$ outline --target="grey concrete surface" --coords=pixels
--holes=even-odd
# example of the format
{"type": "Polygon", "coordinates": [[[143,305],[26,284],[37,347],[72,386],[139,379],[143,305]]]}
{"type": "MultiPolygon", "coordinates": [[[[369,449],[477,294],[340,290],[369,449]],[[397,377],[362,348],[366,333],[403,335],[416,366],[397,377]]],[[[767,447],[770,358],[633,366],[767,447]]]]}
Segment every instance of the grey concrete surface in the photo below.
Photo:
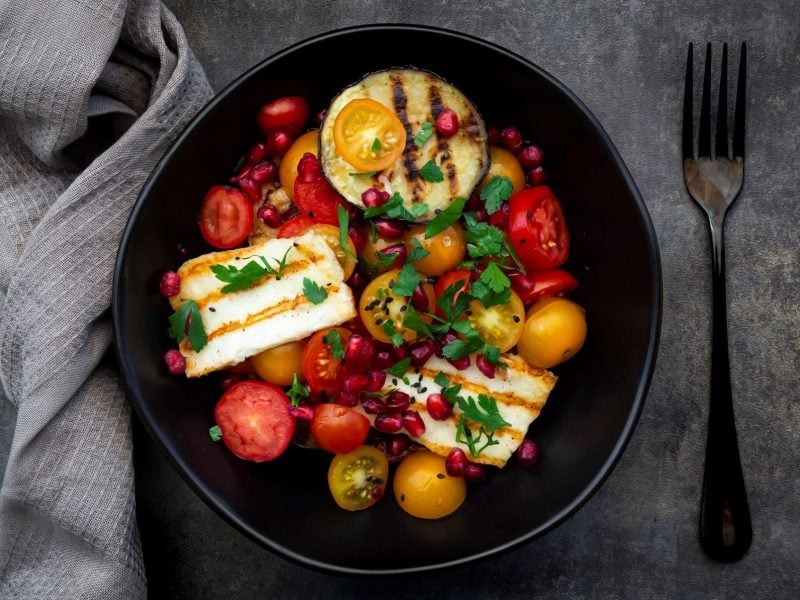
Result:
{"type": "MultiPolygon", "coordinates": [[[[796,2],[601,1],[592,3],[491,0],[479,3],[387,1],[301,3],[183,0],[166,1],[181,22],[215,89],[221,88],[249,66],[290,44],[329,29],[371,22],[407,22],[436,25],[470,33],[508,47],[544,67],[570,87],[598,117],[618,147],[644,197],[659,237],[664,273],[663,332],[655,375],[639,425],[619,465],[597,495],[574,517],[546,537],[498,558],[454,571],[390,580],[345,579],[315,573],[278,558],[233,530],[192,493],[141,429],[136,428],[136,467],[140,523],[152,597],[193,598],[795,598],[800,596],[800,405],[798,401],[800,253],[797,159],[800,145],[800,8],[796,2]],[[749,91],[746,184],[726,224],[731,366],[742,458],[753,516],[754,542],[749,554],[738,564],[724,565],[707,560],[697,544],[697,520],[709,389],[710,315],[709,237],[702,215],[686,195],[682,180],[679,147],[683,72],[687,42],[736,42],[748,40],[749,91]]],[[[13,426],[14,412],[3,408],[0,412],[0,446],[8,447],[13,426]]]]}

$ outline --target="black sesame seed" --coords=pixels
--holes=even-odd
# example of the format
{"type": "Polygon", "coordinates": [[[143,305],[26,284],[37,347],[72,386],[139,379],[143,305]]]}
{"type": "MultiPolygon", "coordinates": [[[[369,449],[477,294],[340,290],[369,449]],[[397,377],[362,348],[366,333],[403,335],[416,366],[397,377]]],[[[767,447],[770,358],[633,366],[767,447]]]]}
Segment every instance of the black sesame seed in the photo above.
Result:
{"type": "Polygon", "coordinates": [[[420,394],[421,393],[423,393],[427,392],[428,388],[427,387],[423,387],[419,389],[420,394]]]}
{"type": "Polygon", "coordinates": [[[399,312],[406,312],[408,310],[408,306],[406,305],[402,305],[399,310],[401,311],[399,312]]]}
{"type": "Polygon", "coordinates": [[[215,308],[210,306],[209,309],[210,312],[216,312],[216,309],[215,308]]]}
{"type": "Polygon", "coordinates": [[[380,326],[383,322],[383,319],[379,318],[377,319],[375,319],[375,325],[376,325],[380,326]]]}
{"type": "Polygon", "coordinates": [[[385,301],[386,304],[393,302],[394,298],[390,296],[386,298],[385,301]]]}
{"type": "Polygon", "coordinates": [[[392,379],[392,384],[396,386],[398,384],[398,380],[395,378],[392,379]]]}
{"type": "Polygon", "coordinates": [[[402,503],[405,499],[405,495],[403,494],[402,495],[401,493],[400,500],[402,503]]]}
{"type": "Polygon", "coordinates": [[[523,237],[520,241],[520,244],[524,244],[526,243],[526,239],[524,238],[523,237]]]}
{"type": "Polygon", "coordinates": [[[515,323],[519,323],[521,319],[520,319],[519,315],[514,314],[513,317],[513,319],[515,323]]]}
{"type": "MultiPolygon", "coordinates": [[[[314,218],[314,214],[313,211],[308,211],[308,214],[309,218],[313,219],[314,218]]],[[[529,214],[530,216],[530,213],[529,214]]]]}
{"type": "Polygon", "coordinates": [[[526,213],[527,219],[531,220],[530,219],[532,218],[532,213],[531,211],[527,211],[527,215],[526,213]]]}
{"type": "Polygon", "coordinates": [[[438,479],[445,479],[445,475],[443,473],[439,473],[436,475],[438,479]]]}

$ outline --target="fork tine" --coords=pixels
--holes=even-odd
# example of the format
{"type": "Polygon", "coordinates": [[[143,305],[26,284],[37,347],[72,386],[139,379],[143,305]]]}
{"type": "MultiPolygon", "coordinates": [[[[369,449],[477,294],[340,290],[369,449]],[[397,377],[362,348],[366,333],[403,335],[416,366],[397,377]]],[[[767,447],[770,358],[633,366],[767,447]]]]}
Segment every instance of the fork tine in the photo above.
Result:
{"type": "Polygon", "coordinates": [[[685,80],[683,120],[682,147],[683,159],[691,159],[694,157],[693,140],[693,43],[689,43],[685,80]]]}
{"type": "Polygon", "coordinates": [[[727,101],[727,68],[728,46],[725,42],[723,49],[718,100],[715,152],[715,157],[728,157],[727,101]]]}
{"type": "Polygon", "coordinates": [[[733,157],[744,157],[745,137],[745,119],[746,91],[746,42],[742,42],[738,75],[736,101],[734,119],[733,142],[733,157]]]}
{"type": "Polygon", "coordinates": [[[711,74],[711,43],[707,44],[702,97],[701,104],[701,110],[699,126],[698,147],[698,157],[711,157],[710,112],[710,96],[711,74]]]}

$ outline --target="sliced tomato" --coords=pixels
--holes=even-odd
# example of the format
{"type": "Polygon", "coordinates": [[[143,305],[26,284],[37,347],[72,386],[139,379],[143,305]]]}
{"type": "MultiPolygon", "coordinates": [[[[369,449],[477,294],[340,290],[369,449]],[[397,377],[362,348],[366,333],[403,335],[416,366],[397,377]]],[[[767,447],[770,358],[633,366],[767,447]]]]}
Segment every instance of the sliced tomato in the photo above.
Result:
{"type": "Polygon", "coordinates": [[[440,306],[438,306],[438,300],[450,286],[458,282],[462,282],[462,286],[453,297],[453,303],[461,293],[469,290],[469,286],[473,276],[473,272],[465,269],[460,269],[447,272],[439,277],[434,285],[434,291],[437,301],[436,314],[443,317],[443,312],[440,306]]]}
{"type": "Polygon", "coordinates": [[[319,446],[325,450],[339,454],[348,454],[363,444],[369,431],[369,421],[365,416],[348,407],[331,403],[326,403],[315,406],[314,415],[311,421],[311,432],[314,439],[319,446]]]}
{"type": "Polygon", "coordinates": [[[511,290],[509,303],[494,305],[487,308],[478,300],[473,300],[470,304],[470,313],[468,317],[473,327],[484,342],[500,348],[501,352],[508,351],[516,345],[522,334],[525,318],[524,306],[518,295],[511,290]]]}
{"type": "Polygon", "coordinates": [[[201,233],[207,242],[216,248],[227,249],[235,247],[243,243],[248,236],[253,225],[254,215],[252,205],[238,189],[226,186],[214,186],[209,190],[204,199],[198,220],[201,233]]]}
{"type": "Polygon", "coordinates": [[[388,167],[402,155],[406,142],[406,132],[402,123],[393,110],[381,103],[367,98],[359,98],[351,101],[345,105],[336,117],[333,129],[335,147],[345,161],[361,172],[379,171],[388,167]]]}
{"type": "Polygon", "coordinates": [[[347,346],[351,332],[343,327],[336,327],[319,331],[312,336],[303,353],[303,372],[307,382],[313,391],[322,391],[333,394],[341,389],[346,372],[342,365],[342,357],[334,357],[330,344],[326,342],[326,335],[333,330],[338,331],[344,350],[347,346]]]}
{"type": "Polygon", "coordinates": [[[307,216],[317,223],[323,223],[338,225],[338,207],[342,206],[349,211],[349,206],[322,174],[320,162],[312,153],[306,153],[303,157],[298,166],[299,171],[294,183],[294,202],[304,216],[307,216]]]}
{"type": "Polygon", "coordinates": [[[269,383],[254,381],[245,381],[234,385],[227,390],[220,399],[215,408],[215,420],[222,433],[222,439],[230,451],[241,459],[257,462],[271,461],[282,454],[290,442],[295,428],[295,421],[289,412],[290,401],[282,389],[269,383]]]}
{"type": "Polygon", "coordinates": [[[297,135],[302,129],[308,117],[309,109],[308,103],[304,98],[296,96],[288,96],[276,100],[264,105],[259,111],[257,119],[260,127],[265,135],[275,131],[282,130],[292,136],[297,135]]]}
{"type": "MultiPolygon", "coordinates": [[[[405,341],[412,341],[418,338],[418,334],[416,330],[404,326],[405,318],[411,298],[394,293],[392,288],[399,275],[400,271],[396,269],[383,274],[372,280],[362,293],[359,302],[359,314],[368,332],[376,339],[383,342],[390,342],[391,338],[385,327],[385,322],[391,322],[393,330],[401,335],[405,341]]],[[[427,283],[422,283],[422,289],[427,299],[428,307],[432,306],[435,302],[433,287],[427,283]]],[[[432,320],[427,314],[421,314],[420,318],[427,323],[432,320]]]]}
{"type": "Polygon", "coordinates": [[[384,453],[372,446],[360,446],[350,453],[334,457],[328,471],[328,484],[333,498],[340,507],[350,511],[360,510],[370,507],[383,497],[388,477],[388,461],[384,453]]]}
{"type": "Polygon", "coordinates": [[[566,262],[569,250],[569,235],[561,206],[548,186],[538,186],[521,191],[510,198],[509,237],[524,266],[529,270],[552,269],[566,262]]]}
{"type": "Polygon", "coordinates": [[[278,237],[281,238],[295,237],[301,234],[315,224],[315,222],[306,216],[300,215],[285,222],[280,228],[278,232],[278,237]]]}
{"type": "Polygon", "coordinates": [[[562,296],[576,289],[578,282],[570,273],[560,269],[549,269],[551,270],[533,271],[526,274],[518,273],[509,274],[512,289],[518,294],[526,307],[540,299],[547,297],[562,296]]]}

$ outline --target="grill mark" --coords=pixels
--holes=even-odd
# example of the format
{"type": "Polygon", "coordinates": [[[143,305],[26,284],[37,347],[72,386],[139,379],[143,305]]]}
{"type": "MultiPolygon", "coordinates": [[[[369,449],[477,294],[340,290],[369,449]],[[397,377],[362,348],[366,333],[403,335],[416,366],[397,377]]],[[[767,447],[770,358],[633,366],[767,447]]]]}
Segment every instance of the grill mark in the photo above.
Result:
{"type": "Polygon", "coordinates": [[[445,166],[446,166],[446,171],[448,182],[449,188],[452,195],[456,195],[458,188],[458,179],[456,169],[456,165],[451,162],[447,162],[445,166]]]}
{"type": "Polygon", "coordinates": [[[428,84],[428,96],[431,107],[431,112],[432,120],[434,123],[444,108],[442,103],[441,94],[438,85],[429,77],[427,78],[428,84]]]}
{"type": "Polygon", "coordinates": [[[416,164],[416,147],[410,122],[409,121],[407,111],[407,96],[405,92],[401,75],[395,72],[391,72],[389,76],[392,86],[392,92],[394,108],[397,115],[403,125],[406,132],[406,142],[403,154],[404,164],[408,181],[414,182],[411,200],[415,203],[419,202],[419,173],[416,164]]]}

